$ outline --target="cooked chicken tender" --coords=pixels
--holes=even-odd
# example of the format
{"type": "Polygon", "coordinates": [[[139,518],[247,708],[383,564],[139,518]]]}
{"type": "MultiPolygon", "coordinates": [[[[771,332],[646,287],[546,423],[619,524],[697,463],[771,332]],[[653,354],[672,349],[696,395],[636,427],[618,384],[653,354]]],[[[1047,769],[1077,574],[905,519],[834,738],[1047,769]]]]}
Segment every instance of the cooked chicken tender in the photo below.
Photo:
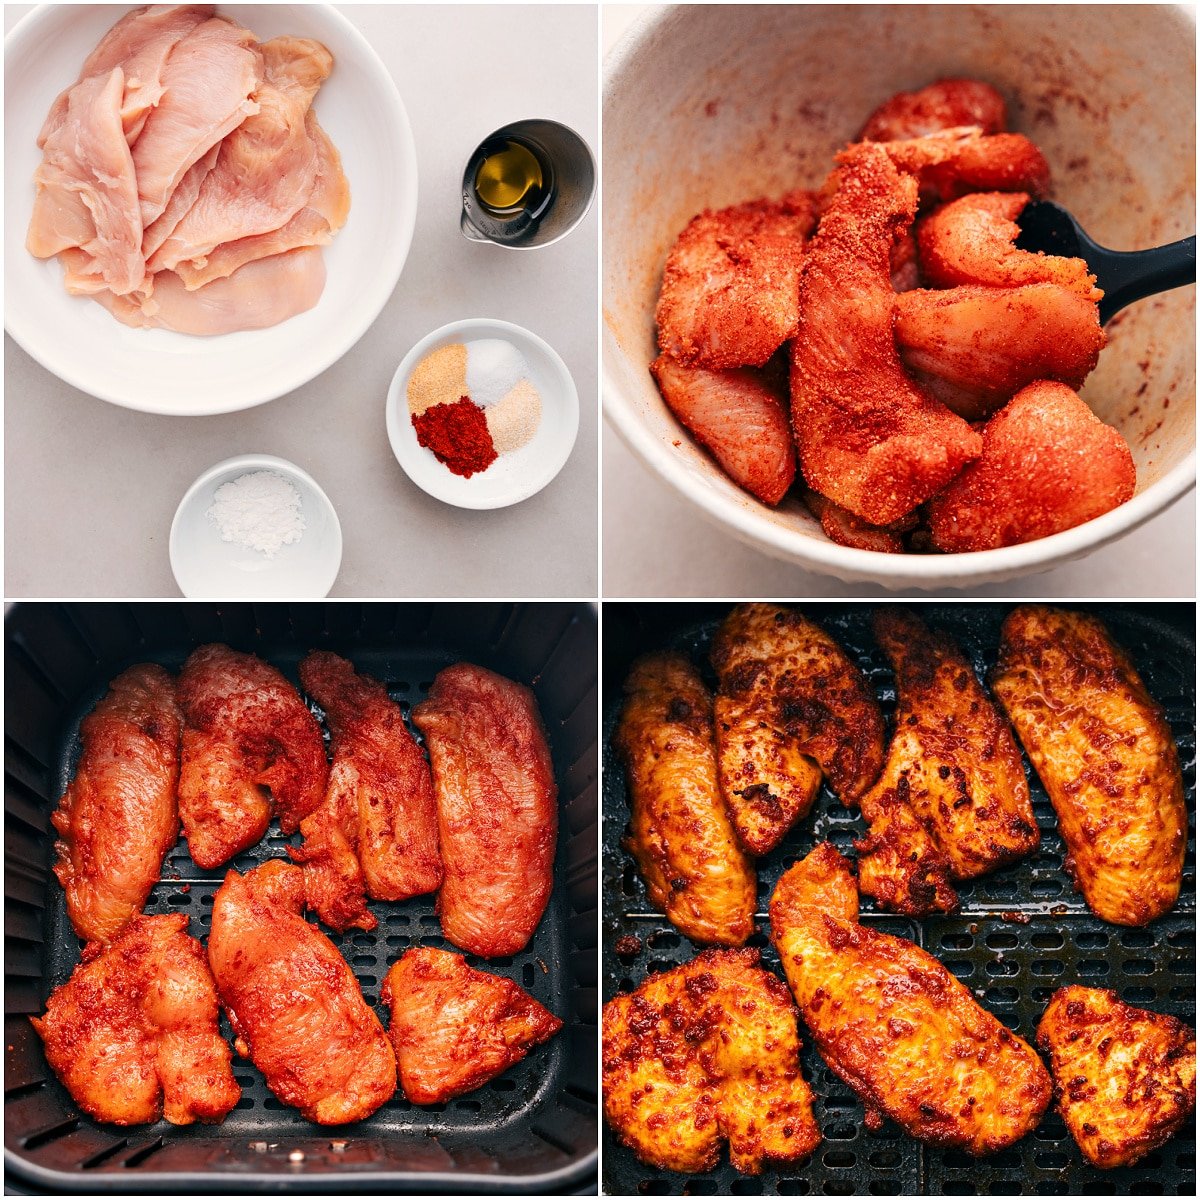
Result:
{"type": "Polygon", "coordinates": [[[976,126],[984,135],[1006,131],[1008,119],[1006,104],[1001,94],[991,85],[978,80],[953,78],[938,81],[916,91],[898,93],[875,109],[867,120],[859,135],[861,141],[892,141],[916,138],[961,126],[976,126]]]}
{"type": "Polygon", "coordinates": [[[802,471],[809,486],[869,523],[882,526],[904,517],[946,486],[982,448],[981,441],[965,421],[915,387],[902,366],[893,336],[893,307],[897,299],[890,282],[890,252],[896,235],[908,229],[916,209],[916,181],[895,168],[882,145],[863,143],[843,152],[837,191],[808,250],[800,286],[800,321],[791,349],[792,418],[802,471]]]}
{"type": "Polygon", "coordinates": [[[924,278],[934,287],[980,284],[997,287],[1010,287],[1043,282],[1056,283],[1096,303],[1104,297],[1083,259],[1062,257],[1020,250],[1014,244],[1021,231],[1015,220],[1031,200],[1027,194],[994,192],[968,195],[943,206],[918,223],[919,257],[924,278]]]}
{"type": "Polygon", "coordinates": [[[1127,655],[1114,643],[1103,623],[1093,615],[1028,604],[1015,609],[1004,621],[999,659],[990,681],[1050,796],[1068,852],[1064,865],[1093,911],[1104,920],[1120,925],[1142,926],[1172,909],[1179,895],[1186,847],[1188,821],[1176,744],[1161,708],[1150,696],[1127,655]]]}
{"type": "Polygon", "coordinates": [[[627,844],[645,878],[648,898],[683,934],[697,942],[739,946],[753,933],[756,880],[753,866],[739,845],[719,788],[711,697],[694,666],[681,654],[665,653],[647,656],[635,663],[624,686],[626,697],[614,741],[626,767],[632,831],[627,844]]]}
{"type": "Polygon", "coordinates": [[[768,604],[736,605],[717,632],[711,656],[720,681],[714,707],[721,790],[741,843],[751,854],[762,855],[774,848],[794,822],[809,812],[823,773],[844,803],[853,803],[874,781],[882,766],[883,721],[875,697],[862,673],[825,629],[790,609],[768,604]]]}
{"type": "Polygon", "coordinates": [[[1015,1143],[1035,1128],[1051,1098],[1051,1081],[1035,1050],[974,1001],[974,997],[939,961],[909,941],[858,924],[858,892],[848,863],[830,843],[823,843],[781,877],[770,902],[772,936],[803,1017],[823,1058],[865,1103],[867,1128],[878,1129],[887,1115],[911,1135],[935,1145],[956,1147],[977,1156],[994,1153],[1015,1143]]]}
{"type": "Polygon", "coordinates": [[[1129,1167],[1172,1138],[1195,1108],[1196,1045],[1194,1031],[1176,1018],[1127,1005],[1111,990],[1072,986],[1061,988],[1052,998],[1037,1029],[1038,1046],[1049,1053],[1059,1113],[1087,1161],[1099,1168],[1129,1167]]]}
{"type": "Polygon", "coordinates": [[[616,996],[604,1006],[602,1054],[605,1117],[621,1139],[644,1163],[667,1170],[699,1172],[715,1168],[723,1141],[728,1140],[733,1167],[746,1174],[759,1174],[767,1163],[789,1164],[803,1160],[821,1141],[812,1112],[812,1094],[800,1070],[795,1006],[779,978],[761,968],[758,950],[709,950],[673,970],[650,976],[634,993],[616,996]]]}
{"type": "Polygon", "coordinates": [[[971,422],[983,420],[1008,402],[1017,392],[1038,380],[1053,380],[1077,390],[1097,364],[1105,339],[1095,303],[1058,284],[1046,282],[1014,287],[965,286],[942,290],[914,290],[895,297],[894,334],[904,365],[945,405],[971,422]]]}
{"type": "Polygon", "coordinates": [[[1070,387],[1054,382],[1036,382],[1022,389],[983,429],[983,454],[929,504],[930,527],[935,545],[945,552],[971,552],[1027,542],[1067,530],[1106,513],[1134,496],[1136,469],[1128,445],[1117,430],[1102,423],[1070,387]]]}
{"type": "Polygon", "coordinates": [[[661,354],[650,369],[669,408],[693,436],[711,454],[734,482],[765,504],[778,505],[789,489],[795,477],[796,458],[785,401],[763,372],[750,368],[716,371],[682,365],[668,354],[661,354]]]}
{"type": "Polygon", "coordinates": [[[796,289],[807,236],[814,222],[813,204],[808,193],[799,190],[778,201],[761,200],[716,211],[704,210],[687,225],[667,258],[656,314],[661,349],[683,364],[716,370],[745,366],[762,366],[797,329],[796,289]]]}

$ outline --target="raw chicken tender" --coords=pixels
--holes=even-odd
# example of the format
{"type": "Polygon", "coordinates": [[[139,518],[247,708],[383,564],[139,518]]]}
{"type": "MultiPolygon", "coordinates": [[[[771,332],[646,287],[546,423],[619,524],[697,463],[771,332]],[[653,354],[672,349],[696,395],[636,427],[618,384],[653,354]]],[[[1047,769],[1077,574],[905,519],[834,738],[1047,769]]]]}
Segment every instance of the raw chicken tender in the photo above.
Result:
{"type": "Polygon", "coordinates": [[[1108,512],[1132,497],[1137,475],[1129,447],[1118,431],[1100,422],[1075,392],[1063,384],[1042,381],[1024,388],[988,423],[983,434],[983,454],[930,505],[930,525],[936,547],[949,553],[983,550],[1030,541],[1069,529],[1108,512]]]}
{"type": "Polygon", "coordinates": [[[813,225],[813,204],[808,192],[797,191],[777,202],[761,200],[716,211],[704,210],[684,229],[667,259],[656,314],[661,349],[683,364],[715,369],[763,365],[796,330],[797,317],[796,289],[804,250],[804,242],[813,225]]]}
{"type": "Polygon", "coordinates": [[[966,79],[947,79],[938,81],[915,92],[896,94],[877,108],[868,119],[859,136],[859,140],[884,142],[916,138],[959,126],[977,126],[983,134],[996,134],[1007,130],[1007,111],[1004,99],[994,87],[981,81],[966,79]]]}
{"type": "Polygon", "coordinates": [[[1041,197],[1049,186],[1049,166],[1038,148],[1025,135],[1008,133],[984,135],[974,128],[956,128],[918,138],[880,143],[898,167],[919,177],[922,204],[949,201],[970,193],[985,192],[1022,192],[1041,197]]]}

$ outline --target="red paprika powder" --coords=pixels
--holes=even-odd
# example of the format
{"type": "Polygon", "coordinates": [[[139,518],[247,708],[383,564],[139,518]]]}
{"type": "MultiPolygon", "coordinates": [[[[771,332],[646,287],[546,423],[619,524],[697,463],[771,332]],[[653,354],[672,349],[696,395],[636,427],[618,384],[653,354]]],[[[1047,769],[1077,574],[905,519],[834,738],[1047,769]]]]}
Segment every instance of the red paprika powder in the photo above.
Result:
{"type": "Polygon", "coordinates": [[[436,404],[411,418],[419,443],[430,451],[453,473],[467,478],[488,468],[498,458],[488,426],[485,411],[464,395],[457,402],[436,404]]]}

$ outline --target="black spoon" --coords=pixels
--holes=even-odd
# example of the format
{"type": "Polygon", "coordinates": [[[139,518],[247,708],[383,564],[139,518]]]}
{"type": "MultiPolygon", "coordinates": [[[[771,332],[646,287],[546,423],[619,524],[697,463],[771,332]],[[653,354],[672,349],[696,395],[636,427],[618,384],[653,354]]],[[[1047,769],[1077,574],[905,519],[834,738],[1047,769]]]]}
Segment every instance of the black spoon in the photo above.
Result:
{"type": "Polygon", "coordinates": [[[1033,200],[1027,205],[1018,218],[1021,232],[1014,245],[1019,249],[1066,257],[1083,258],[1105,294],[1099,306],[1099,319],[1103,325],[1119,310],[1142,298],[1196,282],[1196,236],[1147,250],[1119,252],[1100,246],[1088,236],[1069,212],[1053,202],[1033,200]]]}

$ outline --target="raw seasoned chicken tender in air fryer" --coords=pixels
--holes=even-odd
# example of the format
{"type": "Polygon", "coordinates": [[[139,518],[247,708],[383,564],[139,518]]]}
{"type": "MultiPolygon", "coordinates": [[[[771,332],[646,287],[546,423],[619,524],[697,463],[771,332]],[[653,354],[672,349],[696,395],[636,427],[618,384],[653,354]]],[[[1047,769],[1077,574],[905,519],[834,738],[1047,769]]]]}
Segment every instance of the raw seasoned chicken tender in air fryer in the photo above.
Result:
{"type": "Polygon", "coordinates": [[[682,654],[662,652],[638,659],[625,682],[625,699],[614,741],[624,763],[631,814],[631,833],[626,843],[645,879],[648,899],[686,936],[699,943],[741,946],[754,932],[756,873],[738,841],[718,784],[712,698],[694,665],[682,654]]]}
{"type": "Polygon", "coordinates": [[[766,373],[749,368],[716,371],[683,365],[668,354],[661,354],[650,369],[668,406],[698,442],[713,455],[732,479],[761,502],[774,506],[782,500],[795,478],[796,460],[785,397],[772,385],[766,373]]]}
{"type": "Polygon", "coordinates": [[[883,762],[883,722],[875,697],[862,673],[827,632],[795,611],[770,604],[737,605],[718,629],[711,656],[720,683],[714,706],[721,790],[743,847],[758,856],[773,850],[793,823],[809,811],[823,774],[843,803],[853,804],[876,779],[883,762]]]}
{"type": "Polygon", "coordinates": [[[916,213],[915,179],[896,170],[882,146],[861,143],[841,154],[838,188],[809,247],[800,286],[800,323],[791,351],[792,418],[802,472],[808,485],[872,524],[883,525],[905,516],[948,484],[981,449],[980,437],[960,418],[921,391],[905,373],[893,338],[892,310],[896,298],[890,283],[890,253],[895,234],[907,228],[916,213]]]}
{"type": "Polygon", "coordinates": [[[68,915],[77,934],[87,941],[111,941],[141,911],[161,873],[164,858],[178,840],[180,825],[176,795],[180,768],[181,716],[175,700],[175,683],[161,666],[143,663],[128,669],[113,681],[108,692],[83,721],[80,730],[82,752],[73,777],[51,819],[58,836],[54,872],[65,891],[68,915]]]}
{"type": "Polygon", "coordinates": [[[1100,324],[1097,304],[1056,283],[1045,282],[1013,287],[962,286],[943,290],[911,290],[895,298],[894,330],[902,361],[913,377],[941,402],[970,421],[984,420],[1024,388],[1048,379],[1078,389],[1096,365],[1106,339],[1100,324]]]}
{"type": "Polygon", "coordinates": [[[977,1003],[971,992],[936,959],[911,942],[858,922],[858,892],[847,860],[827,841],[783,874],[770,901],[772,939],[813,1041],[827,1064],[864,1102],[868,1129],[879,1129],[886,1115],[912,1136],[938,1146],[956,1147],[976,1156],[994,1153],[1016,1143],[1036,1127],[1051,1098],[1051,1080],[1035,1051],[977,1003]]]}
{"type": "Polygon", "coordinates": [[[1059,1112],[1087,1161],[1100,1168],[1129,1167],[1175,1136],[1195,1107],[1196,1046],[1194,1031],[1176,1018],[1127,1005],[1111,990],[1071,986],[1060,989],[1052,998],[1037,1029],[1038,1046],[1049,1053],[1059,1112]]]}
{"type": "Polygon", "coordinates": [[[981,686],[962,650],[944,633],[930,629],[913,613],[903,609],[881,608],[873,619],[874,634],[896,673],[898,704],[886,763],[881,778],[859,802],[870,830],[866,839],[856,843],[860,890],[886,909],[914,916],[953,908],[957,900],[951,882],[974,878],[1030,854],[1040,839],[1020,754],[1008,724],[981,686]]]}
{"type": "Polygon", "coordinates": [[[778,202],[762,200],[717,211],[706,210],[693,219],[680,235],[667,260],[656,312],[661,349],[685,365],[716,369],[763,365],[795,331],[797,319],[796,289],[806,239],[814,220],[812,200],[806,192],[795,192],[778,202]]]}
{"type": "Polygon", "coordinates": [[[303,872],[296,866],[274,858],[243,875],[229,870],[214,899],[208,948],[212,972],[235,1034],[238,1054],[250,1058],[279,1100],[298,1109],[304,1119],[323,1125],[343,1124],[368,1117],[394,1094],[397,1082],[395,1056],[377,1015],[365,1001],[356,977],[333,943],[303,918],[305,899],[303,872]]]}
{"type": "Polygon", "coordinates": [[[646,1164],[668,1170],[699,1173],[715,1168],[726,1139],[733,1167],[744,1174],[759,1174],[768,1164],[794,1164],[806,1158],[822,1140],[812,1112],[812,1094],[801,1072],[795,1007],[781,980],[761,967],[758,950],[707,950],[678,968],[649,976],[634,992],[617,996],[603,1007],[602,1063],[605,1117],[620,1139],[646,1164]]]}
{"type": "Polygon", "coordinates": [[[1038,382],[1022,389],[983,429],[983,453],[929,506],[929,522],[934,544],[941,550],[963,552],[991,549],[1026,542],[1067,530],[1100,516],[1133,497],[1137,475],[1129,447],[1116,429],[1102,423],[1070,387],[1054,382],[1038,382]]]}
{"type": "Polygon", "coordinates": [[[1152,699],[1126,654],[1113,641],[1101,620],[1089,614],[1027,604],[1014,610],[1004,621],[999,658],[990,680],[1052,802],[1068,852],[1064,866],[1092,910],[1106,922],[1140,927],[1171,910],[1179,897],[1186,848],[1188,820],[1177,748],[1161,706],[1152,699]]]}
{"type": "Polygon", "coordinates": [[[217,867],[264,837],[272,815],[277,815],[284,834],[291,834],[323,801],[329,770],[320,728],[292,684],[276,669],[256,657],[214,643],[195,650],[186,661],[178,681],[177,698],[185,720],[179,793],[180,813],[192,858],[203,868],[217,867]]]}
{"type": "Polygon", "coordinates": [[[202,945],[187,933],[187,913],[135,917],[111,944],[89,943],[69,980],[50,994],[43,1018],[30,1018],[43,1042],[47,1061],[82,1109],[96,1120],[117,1125],[148,1124],[163,1118],[175,1125],[220,1122],[236,1105],[242,1092],[232,1075],[230,1047],[219,1032],[217,992],[202,945]]]}
{"type": "Polygon", "coordinates": [[[921,137],[944,130],[964,126],[977,126],[984,135],[1004,132],[1008,126],[1007,107],[1001,94],[989,84],[973,79],[944,79],[913,92],[901,92],[891,97],[871,113],[859,135],[859,141],[894,141],[921,137]]]}
{"type": "Polygon", "coordinates": [[[382,984],[381,997],[392,1013],[389,1034],[396,1056],[401,1087],[408,1100],[416,1104],[440,1104],[475,1090],[525,1058],[530,1049],[548,1040],[562,1028],[562,1021],[511,980],[470,967],[462,956],[431,947],[411,947],[389,970],[382,984]]]}
{"type": "Polygon", "coordinates": [[[413,709],[413,721],[424,736],[431,763],[444,877],[437,901],[444,936],[460,948],[487,958],[513,954],[528,944],[550,900],[558,826],[557,789],[551,755],[535,697],[529,688],[487,669],[463,662],[439,671],[427,698],[413,709]]]}

